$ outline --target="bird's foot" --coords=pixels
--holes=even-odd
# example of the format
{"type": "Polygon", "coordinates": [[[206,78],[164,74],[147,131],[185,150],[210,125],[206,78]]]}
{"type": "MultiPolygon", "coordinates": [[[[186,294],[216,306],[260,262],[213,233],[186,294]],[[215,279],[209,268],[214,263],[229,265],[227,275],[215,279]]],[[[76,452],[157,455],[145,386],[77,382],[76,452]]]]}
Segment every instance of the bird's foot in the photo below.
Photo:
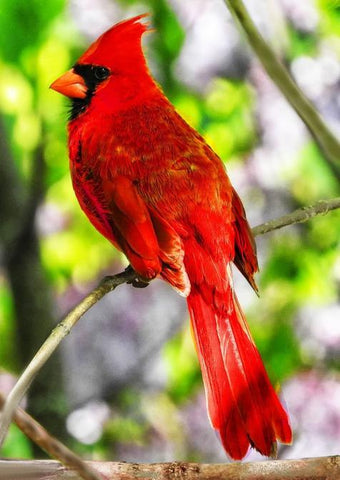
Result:
{"type": "MultiPolygon", "coordinates": [[[[145,288],[149,285],[149,281],[141,277],[135,272],[136,274],[136,278],[132,280],[127,282],[129,284],[136,288],[145,288]]],[[[127,272],[134,272],[134,271],[130,264],[125,270],[127,272]]]]}

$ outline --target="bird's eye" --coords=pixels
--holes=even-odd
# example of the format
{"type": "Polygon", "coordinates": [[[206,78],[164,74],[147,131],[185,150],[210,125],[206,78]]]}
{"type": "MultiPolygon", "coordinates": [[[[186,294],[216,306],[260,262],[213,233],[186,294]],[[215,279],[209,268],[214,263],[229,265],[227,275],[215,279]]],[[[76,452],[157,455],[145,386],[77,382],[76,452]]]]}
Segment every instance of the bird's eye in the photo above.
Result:
{"type": "Polygon", "coordinates": [[[104,67],[94,67],[94,75],[97,80],[102,81],[106,79],[109,76],[110,72],[108,68],[104,67]]]}

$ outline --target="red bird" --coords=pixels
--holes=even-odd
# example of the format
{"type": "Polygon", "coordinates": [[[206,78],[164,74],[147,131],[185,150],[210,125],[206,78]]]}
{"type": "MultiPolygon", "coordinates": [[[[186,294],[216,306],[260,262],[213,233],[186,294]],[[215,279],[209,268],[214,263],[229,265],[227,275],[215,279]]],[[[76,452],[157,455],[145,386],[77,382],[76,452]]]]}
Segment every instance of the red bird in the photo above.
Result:
{"type": "Polygon", "coordinates": [[[240,198],[230,183],[222,162],[201,136],[181,118],[149,73],[141,47],[141,37],[148,27],[140,21],[144,14],[115,25],[97,39],[69,71],[55,81],[50,87],[71,98],[72,106],[68,128],[70,164],[73,186],[81,207],[97,230],[124,253],[141,280],[149,281],[157,277],[164,279],[187,299],[189,311],[203,377],[210,420],[219,435],[226,452],[234,459],[243,459],[251,445],[266,457],[276,455],[276,439],[291,444],[292,434],[287,415],[271,384],[233,289],[231,263],[236,265],[256,291],[253,275],[258,269],[255,245],[240,198]]]}

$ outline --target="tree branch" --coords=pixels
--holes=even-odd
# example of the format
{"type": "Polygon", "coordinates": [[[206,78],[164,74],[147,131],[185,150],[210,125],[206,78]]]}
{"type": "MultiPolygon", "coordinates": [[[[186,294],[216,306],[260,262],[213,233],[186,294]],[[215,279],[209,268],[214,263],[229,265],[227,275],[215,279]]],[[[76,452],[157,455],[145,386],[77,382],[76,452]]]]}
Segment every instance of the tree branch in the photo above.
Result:
{"type": "Polygon", "coordinates": [[[86,297],[57,325],[26,368],[7,398],[1,417],[0,432],[0,449],[6,436],[13,414],[33,380],[40,370],[50,357],[60,343],[69,333],[74,326],[83,315],[108,292],[112,291],[119,285],[135,280],[136,274],[131,270],[126,271],[111,277],[105,277],[103,281],[86,297]]]}
{"type": "MultiPolygon", "coordinates": [[[[23,433],[48,454],[52,458],[57,460],[66,467],[78,473],[83,480],[103,480],[103,476],[99,473],[90,465],[86,463],[79,457],[53,436],[33,418],[29,415],[21,408],[17,408],[13,416],[13,420],[23,433]]],[[[2,408],[5,403],[5,398],[0,392],[0,408],[2,408]]],[[[0,468],[0,478],[4,478],[9,479],[7,475],[2,476],[1,465],[0,468]]],[[[18,473],[16,477],[19,478],[18,473]]]]}
{"type": "MultiPolygon", "coordinates": [[[[144,464],[113,462],[85,462],[106,476],[108,480],[136,480],[140,479],[153,480],[263,480],[338,480],[340,476],[340,456],[286,460],[278,460],[262,462],[214,464],[203,464],[180,462],[144,464]]],[[[21,478],[30,478],[36,480],[46,480],[52,478],[56,480],[79,480],[79,476],[75,472],[71,472],[62,467],[57,462],[51,461],[0,461],[0,477],[9,480],[21,478]]]]}
{"type": "MultiPolygon", "coordinates": [[[[68,334],[84,313],[88,310],[96,303],[107,293],[114,290],[118,286],[124,283],[130,283],[136,280],[136,273],[131,269],[127,269],[126,271],[114,276],[106,277],[97,287],[60,322],[47,339],[22,374],[6,400],[0,420],[0,449],[5,438],[14,413],[27,390],[35,377],[42,367],[47,361],[63,339],[68,334]]],[[[290,214],[255,227],[253,231],[254,235],[259,235],[289,225],[305,221],[317,215],[325,214],[332,210],[340,207],[340,197],[326,201],[320,201],[309,207],[299,209],[290,214]]]]}
{"type": "Polygon", "coordinates": [[[303,223],[312,218],[319,215],[324,215],[333,210],[340,208],[340,197],[328,200],[321,200],[310,206],[300,208],[289,214],[280,217],[271,221],[266,222],[253,228],[252,232],[254,236],[262,235],[264,234],[283,227],[299,223],[303,223]]]}
{"type": "Polygon", "coordinates": [[[272,49],[263,38],[257,29],[243,3],[242,0],[224,0],[233,15],[237,19],[248,38],[249,43],[255,52],[266,71],[270,77],[309,129],[324,155],[335,176],[340,180],[340,143],[326,125],[315,108],[294,81],[285,67],[278,59],[272,49]]]}

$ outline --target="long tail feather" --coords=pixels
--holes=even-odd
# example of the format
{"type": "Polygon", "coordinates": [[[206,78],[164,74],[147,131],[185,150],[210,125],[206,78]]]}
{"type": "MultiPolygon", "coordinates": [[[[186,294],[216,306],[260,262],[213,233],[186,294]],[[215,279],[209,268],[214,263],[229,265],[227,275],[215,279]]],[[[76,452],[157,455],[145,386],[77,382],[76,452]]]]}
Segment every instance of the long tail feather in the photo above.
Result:
{"type": "Polygon", "coordinates": [[[209,415],[213,427],[218,431],[225,450],[234,459],[242,459],[246,454],[250,445],[266,456],[276,456],[276,438],[285,443],[292,443],[292,434],[287,415],[280,402],[271,384],[259,353],[252,339],[243,314],[230,284],[224,287],[222,292],[204,282],[198,285],[193,283],[188,300],[188,304],[204,382],[209,415]]]}

